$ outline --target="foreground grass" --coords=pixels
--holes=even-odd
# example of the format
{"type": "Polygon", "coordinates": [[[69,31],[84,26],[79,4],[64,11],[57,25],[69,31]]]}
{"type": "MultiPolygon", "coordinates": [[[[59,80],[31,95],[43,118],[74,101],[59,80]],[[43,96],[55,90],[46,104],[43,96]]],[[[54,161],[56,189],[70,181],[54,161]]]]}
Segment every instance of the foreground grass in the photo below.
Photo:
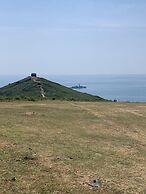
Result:
{"type": "Polygon", "coordinates": [[[146,104],[142,103],[125,103],[91,102],[87,103],[81,102],[71,102],[49,101],[47,102],[36,102],[32,103],[26,102],[0,103],[0,193],[12,194],[23,193],[31,194],[35,193],[46,194],[74,194],[78,193],[89,194],[91,193],[114,194],[118,193],[133,194],[143,193],[146,188],[146,104]],[[88,184],[91,179],[96,179],[101,181],[101,187],[98,189],[90,187],[88,184]]]}

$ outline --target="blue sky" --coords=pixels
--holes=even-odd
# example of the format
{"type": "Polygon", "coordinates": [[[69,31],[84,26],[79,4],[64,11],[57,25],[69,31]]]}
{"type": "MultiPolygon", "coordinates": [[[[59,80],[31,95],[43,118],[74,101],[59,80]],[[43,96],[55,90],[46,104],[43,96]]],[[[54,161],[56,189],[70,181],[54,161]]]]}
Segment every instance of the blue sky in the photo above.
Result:
{"type": "Polygon", "coordinates": [[[0,0],[0,75],[9,74],[30,74],[30,72],[36,72],[40,74],[146,74],[146,4],[146,0],[0,0]]]}

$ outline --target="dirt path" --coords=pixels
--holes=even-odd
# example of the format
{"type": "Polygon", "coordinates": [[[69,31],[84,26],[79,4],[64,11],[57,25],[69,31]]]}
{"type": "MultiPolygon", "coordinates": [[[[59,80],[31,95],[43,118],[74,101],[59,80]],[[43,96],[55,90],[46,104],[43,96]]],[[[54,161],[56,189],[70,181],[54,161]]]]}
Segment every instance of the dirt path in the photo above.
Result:
{"type": "Polygon", "coordinates": [[[40,92],[42,97],[45,98],[45,92],[42,85],[40,81],[38,81],[36,77],[32,77],[32,79],[36,84],[37,82],[40,89],[40,92]]]}

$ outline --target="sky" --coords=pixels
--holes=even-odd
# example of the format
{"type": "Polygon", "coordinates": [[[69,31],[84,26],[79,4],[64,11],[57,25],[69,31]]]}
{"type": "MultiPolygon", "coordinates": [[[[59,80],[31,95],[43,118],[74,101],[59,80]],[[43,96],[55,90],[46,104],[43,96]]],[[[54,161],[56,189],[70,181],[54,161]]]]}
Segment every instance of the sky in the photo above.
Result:
{"type": "Polygon", "coordinates": [[[32,72],[36,72],[40,74],[64,75],[77,74],[146,74],[146,0],[20,0],[0,0],[0,75],[30,74],[32,72]]]}

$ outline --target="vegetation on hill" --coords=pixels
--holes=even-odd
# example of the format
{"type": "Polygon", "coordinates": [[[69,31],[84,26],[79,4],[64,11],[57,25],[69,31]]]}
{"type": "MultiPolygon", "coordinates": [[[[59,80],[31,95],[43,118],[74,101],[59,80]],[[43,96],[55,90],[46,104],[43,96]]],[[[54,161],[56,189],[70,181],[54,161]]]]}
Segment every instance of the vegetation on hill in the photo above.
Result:
{"type": "Polygon", "coordinates": [[[4,87],[0,88],[0,99],[14,99],[18,100],[21,99],[28,100],[47,99],[51,99],[56,100],[54,99],[62,100],[66,100],[85,101],[104,101],[104,99],[98,96],[94,96],[89,94],[79,92],[72,89],[51,81],[49,81],[43,78],[33,78],[30,76],[14,83],[8,85],[4,87]]]}

